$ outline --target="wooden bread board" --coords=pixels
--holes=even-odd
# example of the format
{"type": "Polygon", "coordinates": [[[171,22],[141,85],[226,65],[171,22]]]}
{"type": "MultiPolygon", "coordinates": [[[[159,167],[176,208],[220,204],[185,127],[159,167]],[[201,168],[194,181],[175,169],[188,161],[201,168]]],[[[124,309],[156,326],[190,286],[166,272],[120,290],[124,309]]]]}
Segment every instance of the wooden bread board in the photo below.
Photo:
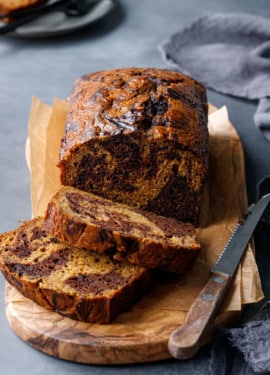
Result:
{"type": "MultiPolygon", "coordinates": [[[[243,213],[247,205],[244,166],[244,158],[241,143],[233,127],[228,124],[224,132],[220,129],[210,137],[210,171],[205,191],[201,222],[201,226],[198,230],[198,237],[202,244],[202,251],[191,272],[184,276],[172,276],[157,280],[143,298],[135,304],[131,310],[122,314],[109,325],[101,325],[78,322],[46,310],[24,297],[14,288],[7,284],[6,289],[6,312],[9,324],[16,334],[27,343],[39,350],[55,357],[80,363],[95,364],[116,364],[137,363],[162,360],[171,357],[167,347],[169,336],[184,320],[188,309],[182,309],[182,299],[189,307],[196,297],[209,275],[209,267],[205,260],[209,253],[210,248],[222,250],[239,218],[243,213]]],[[[241,302],[236,305],[232,304],[232,308],[219,314],[210,328],[206,341],[210,339],[217,325],[227,325],[239,317],[241,310],[241,302]]],[[[228,306],[230,295],[224,305],[228,306]]]]}

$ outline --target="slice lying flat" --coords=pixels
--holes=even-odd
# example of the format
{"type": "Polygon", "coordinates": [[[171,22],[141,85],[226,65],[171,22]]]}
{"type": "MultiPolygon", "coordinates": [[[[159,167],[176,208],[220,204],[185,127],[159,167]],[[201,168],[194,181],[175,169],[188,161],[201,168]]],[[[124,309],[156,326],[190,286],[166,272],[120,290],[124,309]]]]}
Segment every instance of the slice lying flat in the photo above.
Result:
{"type": "Polygon", "coordinates": [[[46,234],[43,225],[44,219],[38,218],[23,224],[16,230],[0,235],[0,268],[7,281],[25,296],[44,307],[76,320],[94,323],[108,323],[120,313],[129,309],[132,305],[144,292],[151,279],[150,271],[145,268],[133,265],[127,262],[118,262],[113,260],[105,254],[99,254],[74,247],[60,241],[54,237],[46,234]]]}

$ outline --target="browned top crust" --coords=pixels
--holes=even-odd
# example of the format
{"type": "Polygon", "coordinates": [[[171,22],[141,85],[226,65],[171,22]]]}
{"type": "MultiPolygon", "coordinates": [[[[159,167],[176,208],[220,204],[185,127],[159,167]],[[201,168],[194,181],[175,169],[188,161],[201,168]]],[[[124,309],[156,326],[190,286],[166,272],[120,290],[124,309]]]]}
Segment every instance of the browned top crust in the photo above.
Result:
{"type": "Polygon", "coordinates": [[[140,130],[146,132],[150,137],[154,136],[177,141],[183,149],[187,148],[207,163],[208,140],[207,121],[207,100],[204,86],[199,82],[178,72],[163,69],[149,68],[125,68],[98,72],[91,74],[84,75],[75,82],[74,88],[71,94],[67,122],[64,137],[61,148],[60,161],[67,158],[71,150],[78,147],[92,138],[98,136],[104,138],[119,134],[126,134],[140,130]]]}

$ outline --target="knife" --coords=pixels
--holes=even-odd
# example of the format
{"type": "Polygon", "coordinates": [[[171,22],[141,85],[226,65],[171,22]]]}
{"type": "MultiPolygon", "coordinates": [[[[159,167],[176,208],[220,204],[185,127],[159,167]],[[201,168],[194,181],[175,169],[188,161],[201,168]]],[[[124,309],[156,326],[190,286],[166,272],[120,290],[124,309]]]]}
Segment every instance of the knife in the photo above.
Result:
{"type": "Polygon", "coordinates": [[[220,256],[211,270],[210,278],[200,293],[191,306],[189,311],[183,324],[171,333],[168,344],[168,348],[172,357],[179,359],[188,359],[194,356],[200,348],[204,334],[206,333],[208,327],[218,310],[228,290],[231,281],[237,269],[239,263],[255,228],[270,200],[270,193],[260,198],[257,202],[252,204],[248,209],[247,213],[244,218],[239,221],[233,233],[220,256]]]}

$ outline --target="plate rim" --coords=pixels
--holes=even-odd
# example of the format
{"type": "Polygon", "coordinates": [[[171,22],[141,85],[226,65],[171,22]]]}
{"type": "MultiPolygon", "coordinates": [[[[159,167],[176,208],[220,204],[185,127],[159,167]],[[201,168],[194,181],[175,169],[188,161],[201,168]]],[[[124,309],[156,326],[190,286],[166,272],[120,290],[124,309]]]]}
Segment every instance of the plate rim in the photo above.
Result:
{"type": "MultiPolygon", "coordinates": [[[[68,22],[69,17],[65,17],[62,23],[66,23],[67,24],[65,28],[55,29],[46,29],[32,30],[27,28],[25,31],[23,30],[24,26],[18,27],[15,31],[7,33],[4,35],[13,38],[26,39],[45,38],[49,38],[68,34],[86,27],[96,22],[102,18],[110,12],[115,6],[114,0],[100,0],[100,2],[96,5],[97,9],[89,12],[85,16],[77,17],[77,19],[81,21],[74,25],[70,25],[68,22]],[[97,12],[96,16],[93,17],[93,12],[97,12]]],[[[55,10],[50,13],[51,15],[55,14],[60,12],[55,10]]],[[[26,25],[31,27],[31,21],[26,25]]]]}

